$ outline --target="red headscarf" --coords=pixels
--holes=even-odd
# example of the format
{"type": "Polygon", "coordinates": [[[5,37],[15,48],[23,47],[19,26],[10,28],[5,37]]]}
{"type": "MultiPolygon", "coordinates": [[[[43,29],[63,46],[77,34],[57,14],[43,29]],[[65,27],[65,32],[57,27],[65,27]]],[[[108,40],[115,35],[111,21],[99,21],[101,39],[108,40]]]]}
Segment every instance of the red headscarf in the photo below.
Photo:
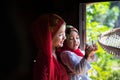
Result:
{"type": "Polygon", "coordinates": [[[36,61],[34,65],[33,72],[33,80],[66,80],[68,79],[67,74],[65,70],[53,56],[52,53],[52,37],[54,37],[54,36],[59,29],[61,25],[65,23],[65,22],[62,18],[55,14],[45,14],[41,16],[33,23],[33,24],[31,28],[32,34],[36,45],[38,49],[38,52],[36,57],[36,61]]]}

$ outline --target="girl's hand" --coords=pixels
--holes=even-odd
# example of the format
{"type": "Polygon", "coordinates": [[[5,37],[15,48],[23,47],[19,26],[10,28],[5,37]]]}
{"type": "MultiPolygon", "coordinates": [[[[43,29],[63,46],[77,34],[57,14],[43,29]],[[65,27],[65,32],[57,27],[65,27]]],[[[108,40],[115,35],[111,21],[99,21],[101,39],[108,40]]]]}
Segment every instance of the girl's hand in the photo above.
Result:
{"type": "Polygon", "coordinates": [[[94,55],[97,49],[98,49],[96,44],[92,45],[86,44],[85,51],[85,56],[84,56],[87,60],[91,58],[93,59],[94,57],[94,55]]]}
{"type": "Polygon", "coordinates": [[[97,45],[95,44],[93,44],[94,51],[97,51],[98,49],[97,45]]]}

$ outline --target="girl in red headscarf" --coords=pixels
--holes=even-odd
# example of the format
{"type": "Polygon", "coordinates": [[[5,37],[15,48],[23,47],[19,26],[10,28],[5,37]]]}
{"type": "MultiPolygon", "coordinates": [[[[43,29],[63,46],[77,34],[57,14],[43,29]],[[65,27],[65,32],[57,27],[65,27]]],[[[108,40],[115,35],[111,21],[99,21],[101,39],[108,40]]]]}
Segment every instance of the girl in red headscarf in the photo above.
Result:
{"type": "Polygon", "coordinates": [[[31,28],[33,38],[35,42],[36,46],[38,49],[37,55],[36,56],[34,65],[33,70],[33,80],[68,80],[68,77],[66,71],[63,66],[59,63],[55,52],[56,50],[56,48],[64,46],[63,45],[63,43],[66,37],[65,36],[66,23],[65,22],[61,17],[55,14],[45,14],[41,16],[40,16],[33,24],[31,28]]]}
{"type": "Polygon", "coordinates": [[[87,72],[91,67],[89,62],[94,61],[95,59],[95,53],[97,49],[97,46],[96,45],[90,46],[92,45],[87,45],[85,50],[85,54],[83,54],[83,53],[80,49],[79,47],[80,43],[80,39],[79,37],[78,30],[72,26],[71,25],[67,25],[66,30],[66,37],[67,37],[64,43],[64,46],[63,47],[58,49],[57,52],[58,57],[59,55],[59,59],[66,69],[68,73],[69,77],[69,80],[90,80],[88,76],[87,77],[87,72]]]}

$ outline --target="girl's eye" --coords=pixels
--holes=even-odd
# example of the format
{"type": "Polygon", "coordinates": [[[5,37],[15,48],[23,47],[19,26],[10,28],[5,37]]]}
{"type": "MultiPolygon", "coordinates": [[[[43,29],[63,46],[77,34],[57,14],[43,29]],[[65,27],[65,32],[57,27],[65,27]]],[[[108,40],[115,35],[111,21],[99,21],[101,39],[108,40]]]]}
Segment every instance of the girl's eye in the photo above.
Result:
{"type": "Polygon", "coordinates": [[[79,39],[79,37],[76,37],[76,39],[79,39]]]}
{"type": "Polygon", "coordinates": [[[71,40],[75,39],[73,37],[69,37],[70,41],[71,40]]]}

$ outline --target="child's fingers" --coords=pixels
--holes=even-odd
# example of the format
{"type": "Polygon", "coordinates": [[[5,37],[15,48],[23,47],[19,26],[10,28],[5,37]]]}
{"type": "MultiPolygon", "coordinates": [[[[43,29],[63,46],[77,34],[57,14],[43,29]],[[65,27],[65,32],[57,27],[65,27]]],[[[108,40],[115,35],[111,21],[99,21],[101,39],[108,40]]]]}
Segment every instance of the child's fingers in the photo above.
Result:
{"type": "Polygon", "coordinates": [[[86,49],[86,51],[90,51],[94,50],[93,46],[88,46],[86,49]]]}
{"type": "Polygon", "coordinates": [[[98,50],[98,48],[96,44],[93,44],[94,50],[94,51],[98,50]]]}

